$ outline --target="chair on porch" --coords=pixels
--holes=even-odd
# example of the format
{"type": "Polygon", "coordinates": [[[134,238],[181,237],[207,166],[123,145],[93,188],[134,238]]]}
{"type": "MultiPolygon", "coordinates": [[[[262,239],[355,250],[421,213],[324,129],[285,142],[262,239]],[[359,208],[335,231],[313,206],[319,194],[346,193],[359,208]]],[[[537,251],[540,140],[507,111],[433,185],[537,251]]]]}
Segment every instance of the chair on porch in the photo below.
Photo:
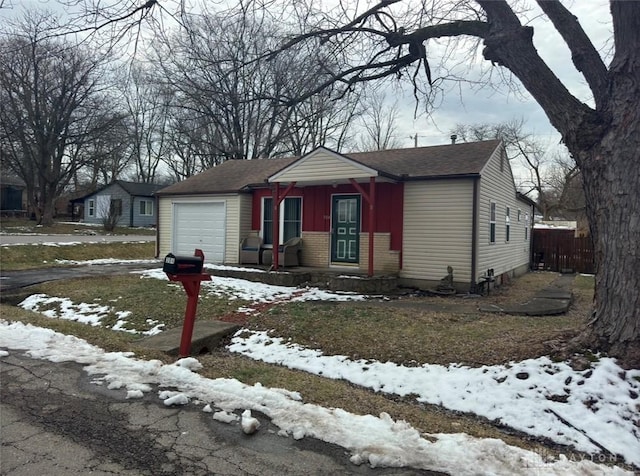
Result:
{"type": "Polygon", "coordinates": [[[278,261],[280,266],[299,266],[300,264],[299,255],[301,251],[302,245],[302,239],[298,237],[294,237],[285,242],[284,244],[279,246],[279,252],[278,261]]]}
{"type": "Polygon", "coordinates": [[[260,264],[260,256],[262,244],[263,242],[261,238],[257,236],[248,236],[241,241],[240,254],[240,264],[260,264]]]}

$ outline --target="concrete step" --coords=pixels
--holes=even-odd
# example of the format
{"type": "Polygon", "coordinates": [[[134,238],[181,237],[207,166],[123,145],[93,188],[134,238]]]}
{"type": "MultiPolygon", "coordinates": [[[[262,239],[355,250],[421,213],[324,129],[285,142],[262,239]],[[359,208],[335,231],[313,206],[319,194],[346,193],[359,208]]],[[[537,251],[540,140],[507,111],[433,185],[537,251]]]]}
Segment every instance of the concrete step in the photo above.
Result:
{"type": "MultiPolygon", "coordinates": [[[[194,327],[191,343],[191,355],[197,355],[208,352],[221,345],[224,338],[236,332],[241,326],[236,324],[219,321],[196,321],[194,327]]],[[[182,327],[177,327],[165,331],[159,334],[141,339],[138,344],[146,348],[162,351],[170,355],[179,355],[179,350],[182,332],[182,327]]]]}

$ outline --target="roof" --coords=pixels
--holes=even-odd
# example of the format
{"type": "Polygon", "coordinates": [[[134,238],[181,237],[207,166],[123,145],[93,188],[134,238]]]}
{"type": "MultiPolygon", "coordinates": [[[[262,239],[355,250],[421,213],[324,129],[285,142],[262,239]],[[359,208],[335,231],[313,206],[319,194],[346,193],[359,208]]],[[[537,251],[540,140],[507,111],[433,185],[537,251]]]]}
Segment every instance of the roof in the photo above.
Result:
{"type": "Polygon", "coordinates": [[[157,191],[163,188],[163,185],[149,183],[127,182],[119,180],[113,182],[118,184],[128,193],[133,196],[151,196],[157,191]]]}
{"type": "MultiPolygon", "coordinates": [[[[346,157],[378,171],[382,174],[400,180],[456,177],[478,175],[500,143],[499,139],[487,141],[412,148],[340,154],[346,157]]],[[[291,157],[278,159],[230,160],[190,178],[160,190],[157,195],[203,194],[208,193],[235,193],[259,186],[264,187],[268,178],[302,157],[291,157]]]]}
{"type": "Polygon", "coordinates": [[[22,187],[22,188],[26,187],[25,182],[20,178],[14,175],[2,173],[0,176],[0,185],[5,186],[22,187]]]}
{"type": "Polygon", "coordinates": [[[155,192],[163,188],[165,186],[151,183],[128,182],[120,180],[116,180],[90,193],[74,198],[71,202],[80,202],[91,196],[101,192],[111,186],[116,184],[123,188],[129,195],[133,196],[152,197],[155,192]]]}

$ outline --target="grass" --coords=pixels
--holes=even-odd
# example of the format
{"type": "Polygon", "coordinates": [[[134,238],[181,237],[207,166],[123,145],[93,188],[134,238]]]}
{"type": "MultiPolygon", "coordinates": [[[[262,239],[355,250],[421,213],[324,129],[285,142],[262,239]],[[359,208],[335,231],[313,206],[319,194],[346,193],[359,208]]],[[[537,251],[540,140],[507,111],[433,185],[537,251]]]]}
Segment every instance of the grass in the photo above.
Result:
{"type": "Polygon", "coordinates": [[[22,218],[11,218],[3,217],[0,220],[0,232],[5,233],[28,234],[54,234],[77,235],[102,235],[106,234],[113,235],[156,235],[156,229],[149,227],[138,227],[134,228],[128,227],[117,227],[112,231],[107,233],[101,225],[88,224],[79,222],[61,221],[56,221],[50,226],[44,226],[38,225],[36,221],[22,218]]]}
{"type": "Polygon", "coordinates": [[[131,259],[154,259],[156,248],[154,242],[131,242],[115,243],[86,243],[56,246],[36,244],[4,246],[0,248],[0,268],[5,271],[53,267],[62,265],[56,260],[66,260],[81,261],[97,259],[115,258],[124,260],[131,259]]]}
{"type": "MultiPolygon", "coordinates": [[[[564,316],[532,318],[481,313],[475,310],[478,302],[430,297],[410,299],[406,306],[389,307],[387,303],[336,303],[318,302],[280,304],[249,320],[246,327],[271,331],[273,335],[292,339],[299,344],[320,349],[326,353],[416,365],[424,363],[465,363],[471,365],[496,364],[543,355],[549,352],[549,342],[565,341],[581,330],[590,306],[593,292],[593,278],[578,276],[574,283],[575,300],[570,312],[564,316]],[[460,310],[445,309],[449,305],[456,305],[460,310]]],[[[279,366],[259,362],[218,349],[198,357],[204,367],[200,373],[209,378],[234,378],[250,385],[256,383],[300,392],[305,402],[330,407],[338,407],[357,414],[379,414],[385,411],[395,419],[405,420],[424,433],[464,432],[477,437],[500,438],[510,444],[552,454],[557,448],[497,426],[484,419],[452,412],[437,406],[419,404],[412,399],[380,394],[340,380],[332,380],[279,366]]],[[[69,298],[76,302],[108,304],[114,311],[130,311],[131,315],[126,318],[132,328],[143,330],[149,319],[165,322],[168,327],[181,325],[186,299],[181,286],[165,281],[128,275],[53,282],[40,285],[28,291],[69,298]]],[[[141,358],[157,358],[166,362],[172,358],[140,347],[136,335],[46,317],[3,304],[0,309],[4,319],[21,321],[75,335],[109,351],[131,351],[141,358]]],[[[482,303],[524,302],[558,275],[551,273],[530,273],[482,299],[482,303]]],[[[248,303],[205,295],[198,305],[198,320],[209,320],[233,312],[248,303]]],[[[74,247],[68,247],[74,255],[84,254],[74,247]]],[[[113,316],[104,322],[113,325],[113,316]]],[[[2,265],[6,262],[3,248],[2,265]]]]}

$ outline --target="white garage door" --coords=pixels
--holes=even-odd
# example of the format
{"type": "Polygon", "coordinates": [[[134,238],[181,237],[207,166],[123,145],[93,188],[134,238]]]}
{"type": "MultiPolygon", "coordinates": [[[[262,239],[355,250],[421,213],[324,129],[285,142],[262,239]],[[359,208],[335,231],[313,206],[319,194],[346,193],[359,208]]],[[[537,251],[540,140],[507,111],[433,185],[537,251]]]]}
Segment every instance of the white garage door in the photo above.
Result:
{"type": "Polygon", "coordinates": [[[205,261],[211,263],[220,263],[224,262],[225,242],[225,206],[224,202],[206,203],[174,203],[173,214],[173,234],[172,253],[179,255],[193,255],[195,249],[202,249],[205,255],[205,261]]]}

